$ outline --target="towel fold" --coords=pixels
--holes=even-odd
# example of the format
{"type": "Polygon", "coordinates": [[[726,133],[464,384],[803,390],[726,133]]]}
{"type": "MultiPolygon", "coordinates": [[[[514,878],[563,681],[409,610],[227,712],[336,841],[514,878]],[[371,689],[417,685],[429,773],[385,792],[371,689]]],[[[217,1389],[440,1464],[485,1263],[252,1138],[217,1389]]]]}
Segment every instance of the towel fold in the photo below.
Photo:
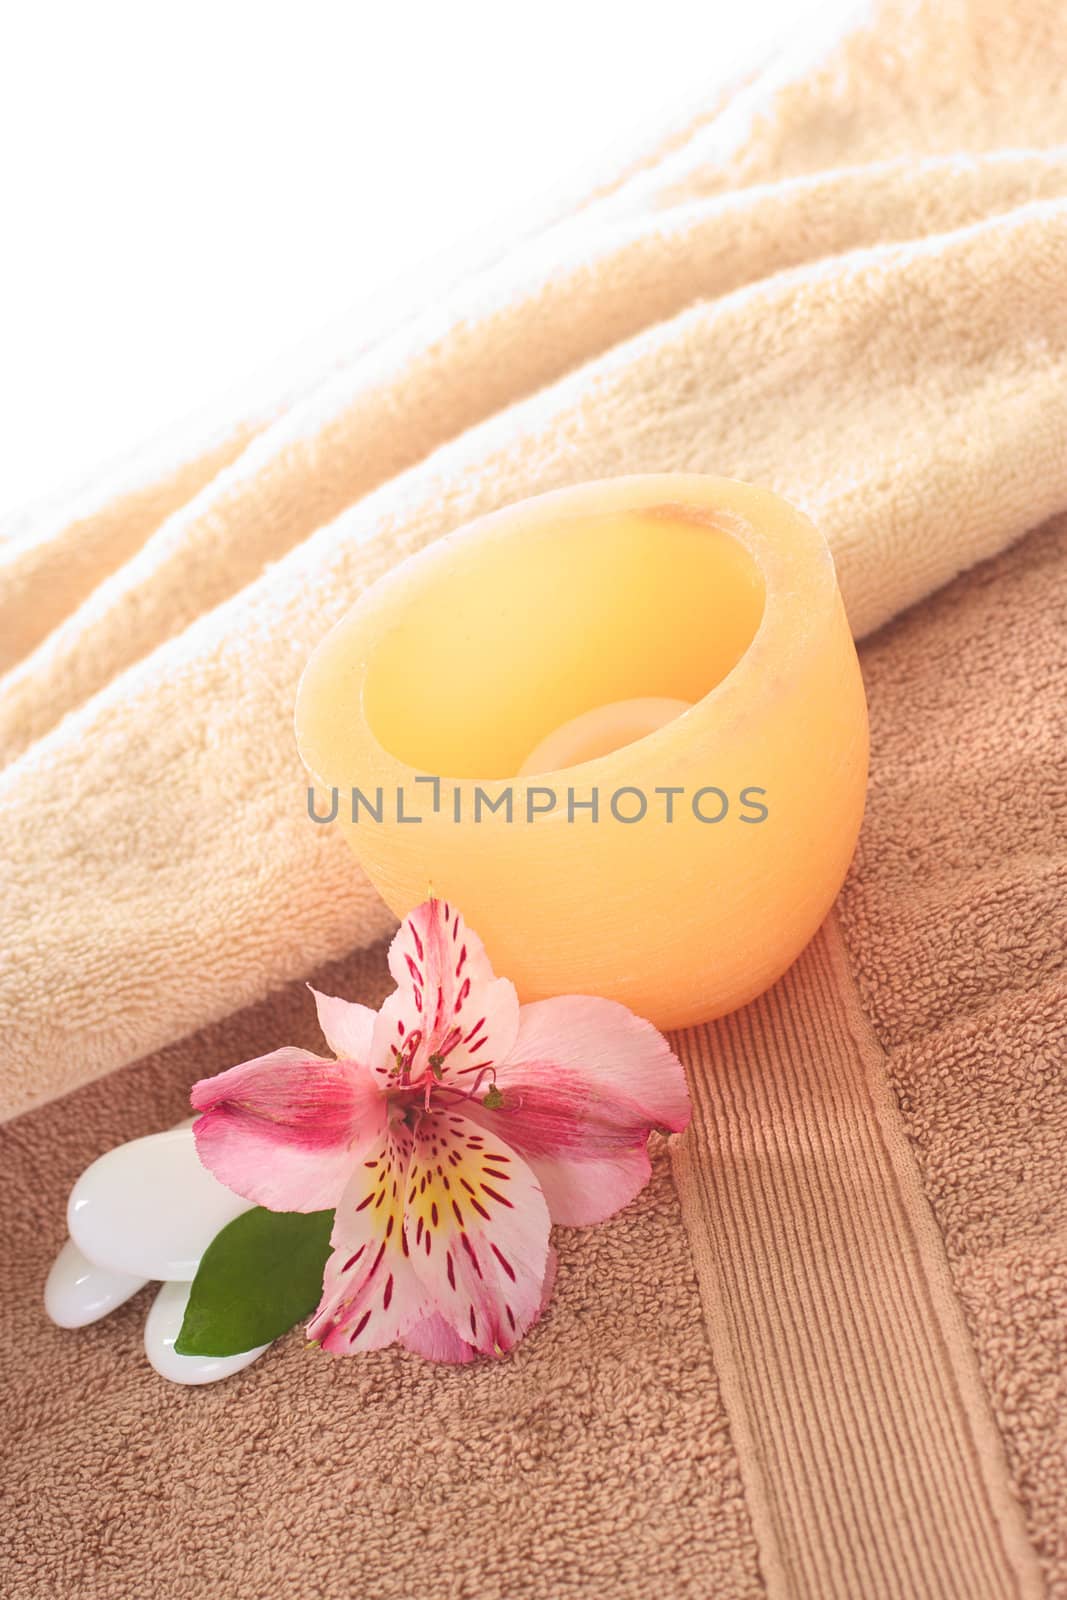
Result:
{"type": "Polygon", "coordinates": [[[314,643],[372,581],[407,553],[478,514],[528,494],[614,473],[702,469],[763,482],[805,507],[827,534],[857,636],[1067,506],[1067,159],[1067,36],[1058,4],[889,3],[774,63],[623,180],[385,339],[372,342],[271,415],[239,419],[155,483],[34,523],[0,546],[8,672],[0,682],[0,917],[0,1109],[21,1111],[139,1056],[382,934],[391,920],[335,833],[309,825],[290,723],[296,679],[314,643]]]}

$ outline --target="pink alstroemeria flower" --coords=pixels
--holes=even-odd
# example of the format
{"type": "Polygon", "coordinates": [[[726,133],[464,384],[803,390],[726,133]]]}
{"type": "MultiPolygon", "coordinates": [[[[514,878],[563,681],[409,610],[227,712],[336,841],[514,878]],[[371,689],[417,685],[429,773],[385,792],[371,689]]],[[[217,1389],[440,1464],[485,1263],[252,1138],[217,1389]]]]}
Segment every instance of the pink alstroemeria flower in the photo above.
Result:
{"type": "Polygon", "coordinates": [[[458,1361],[509,1351],[538,1317],[551,1290],[550,1222],[578,1225],[600,1222],[628,1203],[650,1178],[647,1138],[651,1130],[680,1131],[689,1122],[689,1102],[681,1064],[654,1027],[608,999],[570,996],[520,1006],[511,981],[495,977],[481,942],[449,903],[430,899],[404,920],[389,950],[389,968],[398,986],[379,1011],[315,992],[319,1023],[336,1060],[287,1047],[201,1081],[192,1090],[197,1148],[202,1163],[237,1194],[273,1210],[306,1211],[337,1208],[321,1302],[308,1327],[309,1337],[338,1354],[379,1348],[396,1341],[432,1359],[458,1361]]]}

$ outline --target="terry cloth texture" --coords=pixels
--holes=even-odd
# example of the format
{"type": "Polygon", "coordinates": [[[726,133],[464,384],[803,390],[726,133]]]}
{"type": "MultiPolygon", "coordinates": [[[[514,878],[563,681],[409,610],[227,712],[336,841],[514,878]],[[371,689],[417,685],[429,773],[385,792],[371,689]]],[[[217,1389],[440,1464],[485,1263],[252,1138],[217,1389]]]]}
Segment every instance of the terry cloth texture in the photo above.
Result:
{"type": "MultiPolygon", "coordinates": [[[[744,1600],[762,1595],[757,1553],[701,1313],[700,1300],[665,1149],[657,1151],[653,1181],[638,1202],[601,1228],[555,1232],[560,1262],[552,1310],[507,1362],[449,1370],[392,1348],[356,1362],[308,1350],[296,1331],[245,1372],[208,1389],[183,1389],[159,1379],[144,1360],[141,1335],[152,1288],[91,1329],[66,1334],[41,1322],[42,1270],[61,1232],[71,1178],[106,1146],[182,1119],[191,1080],[291,1040],[321,1047],[310,994],[296,983],[256,1007],[6,1126],[0,1176],[9,1231],[0,1269],[0,1295],[14,1295],[13,1318],[0,1355],[0,1390],[10,1468],[0,1543],[0,1591],[10,1600],[213,1600],[525,1600],[585,1600],[585,1596],[707,1596],[744,1600]]],[[[321,987],[378,1004],[393,987],[381,945],[320,972],[321,987]]]]}
{"type": "Polygon", "coordinates": [[[63,518],[30,518],[0,546],[6,580],[0,606],[9,664],[0,691],[0,1109],[12,1115],[137,1058],[382,935],[391,922],[335,831],[309,826],[291,726],[295,682],[314,644],[372,580],[406,554],[476,515],[535,492],[621,472],[709,470],[765,483],[807,508],[829,538],[857,636],[1067,506],[1067,37],[1061,4],[889,0],[787,52],[559,224],[541,231],[435,307],[348,355],[320,382],[216,436],[157,488],[110,500],[105,486],[63,518]]]}
{"type": "MultiPolygon", "coordinates": [[[[1022,1600],[1067,1597],[1067,1203],[1062,956],[1050,940],[1049,886],[1067,871],[1064,819],[1067,531],[1061,521],[981,566],[873,638],[861,652],[871,704],[875,776],[859,851],[834,919],[776,989],[740,1014],[675,1038],[689,1066],[696,1120],[635,1203],[601,1229],[558,1231],[559,1281],[547,1315],[507,1363],[454,1371],[429,1366],[397,1349],[350,1361],[306,1352],[296,1331],[245,1372],[211,1390],[180,1390],[154,1377],[138,1348],[150,1290],[92,1329],[63,1333],[44,1322],[39,1296],[73,1178],[103,1147],[180,1120],[191,1080],[284,1042],[318,1046],[311,998],[301,984],[6,1126],[0,1179],[6,1228],[0,1294],[11,1315],[0,1378],[12,1470],[0,1546],[3,1592],[21,1600],[58,1592],[73,1600],[260,1600],[261,1596],[421,1600],[734,1600],[1022,1600]]],[[[377,1004],[389,983],[381,946],[318,972],[317,986],[377,1004]]]]}
{"type": "Polygon", "coordinates": [[[884,631],[862,652],[872,716],[872,778],[868,820],[838,909],[864,1008],[871,1019],[939,1227],[1017,1488],[1054,1600],[1067,1596],[1067,764],[1067,519],[1062,518],[884,631]]]}
{"type": "Polygon", "coordinates": [[[681,1143],[675,1162],[720,1378],[771,1592],[820,1596],[1024,1596],[1046,1592],[1026,1542],[1036,1550],[1050,1597],[1067,1596],[1067,743],[1067,519],[1062,517],[880,632],[861,652],[871,712],[871,798],[855,861],[831,921],[781,984],[747,1009],[683,1037],[703,1135],[681,1143]]]}
{"type": "Polygon", "coordinates": [[[1067,1595],[1067,800],[1067,519],[1059,519],[888,627],[861,651],[872,716],[871,793],[859,850],[834,915],[782,983],[742,1012],[682,1036],[702,1132],[680,1143],[675,1162],[720,1378],[769,1590],[777,1595],[961,1597],[1067,1595]]]}

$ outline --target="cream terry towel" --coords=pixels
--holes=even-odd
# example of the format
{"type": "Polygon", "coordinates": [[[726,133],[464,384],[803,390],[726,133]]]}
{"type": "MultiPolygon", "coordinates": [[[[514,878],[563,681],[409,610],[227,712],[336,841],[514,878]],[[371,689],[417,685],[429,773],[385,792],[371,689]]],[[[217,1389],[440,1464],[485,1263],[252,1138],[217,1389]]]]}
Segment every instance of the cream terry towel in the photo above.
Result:
{"type": "Polygon", "coordinates": [[[0,545],[6,675],[0,682],[0,916],[0,1083],[7,1114],[29,1107],[153,1049],[380,934],[391,920],[335,834],[309,825],[291,727],[295,682],[312,645],[374,579],[407,553],[478,514],[528,494],[607,474],[706,469],[766,483],[805,507],[829,536],[857,636],[1067,505],[1067,27],[1058,3],[932,0],[884,5],[781,58],[600,196],[383,340],[369,341],[317,384],[210,437],[163,478],[34,523],[0,545]]]}

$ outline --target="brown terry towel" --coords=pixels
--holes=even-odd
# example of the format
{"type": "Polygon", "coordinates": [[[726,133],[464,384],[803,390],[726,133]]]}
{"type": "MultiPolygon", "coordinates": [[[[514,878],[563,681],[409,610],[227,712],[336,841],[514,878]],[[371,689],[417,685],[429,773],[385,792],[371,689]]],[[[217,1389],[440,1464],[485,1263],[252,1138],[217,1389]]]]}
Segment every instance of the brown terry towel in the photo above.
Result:
{"type": "MultiPolygon", "coordinates": [[[[1067,533],[1061,520],[971,573],[873,638],[861,653],[871,703],[874,765],[868,819],[838,913],[860,995],[825,935],[764,1001],[677,1041],[691,1067],[696,1119],[671,1164],[660,1150],[651,1188],[602,1229],[557,1231],[560,1277],[549,1313],[508,1363],[447,1371],[394,1350],[345,1361],[306,1352],[296,1331],[253,1367],[211,1390],[182,1390],[158,1380],[139,1351],[148,1291],[92,1329],[65,1334],[44,1322],[39,1293],[72,1179],[102,1147],[180,1119],[191,1079],[285,1041],[316,1044],[312,1002],[301,984],[7,1126],[2,1172],[6,1238],[0,1292],[12,1315],[0,1384],[13,1464],[0,1545],[0,1587],[20,1600],[58,1592],[71,1600],[260,1600],[260,1596],[448,1600],[576,1600],[593,1592],[627,1600],[768,1596],[773,1600],[999,1600],[1067,1592],[1067,1098],[1062,967],[1049,908],[1067,873],[1064,820],[1067,533]]],[[[318,973],[320,985],[376,1004],[389,985],[381,945],[318,973]]]]}
{"type": "Polygon", "coordinates": [[[499,266],[343,364],[270,423],[258,418],[241,453],[190,469],[128,526],[90,540],[98,583],[82,570],[63,593],[70,610],[38,643],[17,625],[33,575],[62,569],[85,507],[10,544],[0,630],[26,651],[0,682],[0,917],[0,1104],[10,1115],[143,1054],[382,934],[390,922],[335,834],[308,826],[291,725],[294,685],[312,645],[371,581],[402,555],[481,512],[539,490],[621,472],[704,469],[764,482],[806,506],[829,537],[858,636],[1067,504],[1067,35],[1058,4],[887,4],[782,56],[717,110],[569,220],[522,244],[499,266]]]}
{"type": "Polygon", "coordinates": [[[885,1053],[885,1065],[935,1213],[1019,1494],[1053,1596],[1067,1595],[1067,773],[1067,518],[1061,518],[877,636],[862,654],[872,713],[872,782],[868,818],[838,910],[861,998],[885,1053]]]}

